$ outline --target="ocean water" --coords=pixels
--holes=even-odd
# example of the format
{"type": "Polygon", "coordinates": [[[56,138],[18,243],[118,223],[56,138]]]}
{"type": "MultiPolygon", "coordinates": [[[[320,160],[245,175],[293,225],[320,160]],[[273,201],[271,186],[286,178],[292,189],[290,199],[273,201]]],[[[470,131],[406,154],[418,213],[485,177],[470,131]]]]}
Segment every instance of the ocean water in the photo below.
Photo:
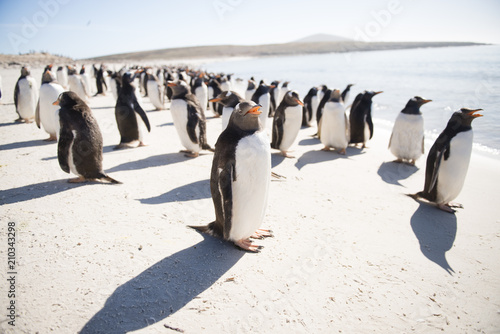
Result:
{"type": "Polygon", "coordinates": [[[463,107],[482,108],[484,116],[473,121],[474,137],[474,150],[500,157],[500,46],[496,45],[481,46],[454,47],[344,53],[235,59],[206,63],[202,66],[208,71],[230,73],[234,73],[234,77],[246,79],[240,86],[246,86],[246,80],[253,76],[257,80],[264,79],[269,83],[274,80],[290,81],[289,87],[298,91],[301,97],[305,96],[310,88],[324,83],[330,88],[344,89],[347,84],[354,83],[348,104],[352,102],[355,96],[364,90],[385,91],[373,98],[372,113],[375,125],[392,128],[393,121],[410,98],[417,95],[433,100],[421,108],[424,117],[426,138],[435,139],[446,125],[452,113],[463,107]]]}

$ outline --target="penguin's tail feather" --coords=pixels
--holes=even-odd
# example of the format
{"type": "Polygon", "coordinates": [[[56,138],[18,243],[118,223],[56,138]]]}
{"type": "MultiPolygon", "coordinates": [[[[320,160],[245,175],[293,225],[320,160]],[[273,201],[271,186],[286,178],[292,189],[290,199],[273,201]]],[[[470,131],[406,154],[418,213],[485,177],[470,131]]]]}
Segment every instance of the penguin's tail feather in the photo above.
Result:
{"type": "Polygon", "coordinates": [[[119,181],[114,179],[109,176],[105,174],[101,174],[99,178],[100,180],[104,180],[114,184],[121,184],[123,183],[119,181]]]}
{"type": "Polygon", "coordinates": [[[216,229],[216,223],[215,221],[208,224],[209,225],[196,226],[192,225],[188,225],[188,227],[193,229],[201,233],[203,233],[217,237],[222,237],[222,233],[216,229]]]}
{"type": "Polygon", "coordinates": [[[405,194],[409,197],[415,200],[416,201],[418,201],[420,199],[426,199],[426,197],[424,193],[424,192],[420,191],[422,192],[420,192],[413,194],[405,194]]]}

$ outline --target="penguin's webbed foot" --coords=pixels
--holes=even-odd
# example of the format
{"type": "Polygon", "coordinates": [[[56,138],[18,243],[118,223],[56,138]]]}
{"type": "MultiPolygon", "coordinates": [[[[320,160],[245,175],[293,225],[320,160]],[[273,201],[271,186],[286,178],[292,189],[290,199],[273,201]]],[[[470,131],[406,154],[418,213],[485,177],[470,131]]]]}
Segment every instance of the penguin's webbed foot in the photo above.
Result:
{"type": "Polygon", "coordinates": [[[400,158],[397,159],[392,161],[395,163],[404,163],[404,160],[400,158]]]}
{"type": "Polygon", "coordinates": [[[56,135],[51,134],[50,133],[49,138],[43,140],[46,141],[57,141],[57,139],[56,135]]]}
{"type": "Polygon", "coordinates": [[[295,158],[294,156],[290,155],[289,155],[287,151],[281,151],[281,155],[285,157],[286,158],[295,158]]]}
{"type": "Polygon", "coordinates": [[[87,179],[83,177],[79,176],[80,177],[70,179],[69,178],[68,183],[82,183],[87,181],[87,179]]]}
{"type": "Polygon", "coordinates": [[[256,245],[252,243],[252,241],[248,238],[244,239],[242,239],[234,242],[235,245],[240,248],[244,250],[253,252],[257,253],[264,247],[262,246],[256,245]]]}
{"type": "Polygon", "coordinates": [[[346,148],[342,148],[344,149],[338,150],[338,153],[342,155],[346,155],[346,148]]]}
{"type": "Polygon", "coordinates": [[[438,208],[446,212],[451,213],[455,213],[456,211],[457,210],[451,209],[453,208],[448,205],[450,204],[437,204],[438,208]]]}
{"type": "Polygon", "coordinates": [[[322,148],[321,151],[330,151],[330,147],[328,146],[326,146],[322,148]]]}
{"type": "Polygon", "coordinates": [[[458,208],[462,209],[465,207],[462,204],[454,202],[450,202],[446,205],[452,208],[458,208]]]}
{"type": "Polygon", "coordinates": [[[191,158],[195,158],[199,156],[199,152],[195,152],[187,150],[182,150],[179,152],[184,153],[185,153],[184,156],[191,158]]]}
{"type": "Polygon", "coordinates": [[[250,238],[257,239],[262,239],[268,237],[274,237],[274,236],[271,230],[265,229],[257,229],[251,237],[250,235],[250,238]]]}

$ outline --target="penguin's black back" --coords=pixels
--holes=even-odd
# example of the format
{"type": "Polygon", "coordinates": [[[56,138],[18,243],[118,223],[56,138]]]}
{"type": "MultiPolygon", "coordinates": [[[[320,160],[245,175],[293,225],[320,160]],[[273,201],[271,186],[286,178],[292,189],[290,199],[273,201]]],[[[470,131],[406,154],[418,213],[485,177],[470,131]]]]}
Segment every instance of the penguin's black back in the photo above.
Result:
{"type": "Polygon", "coordinates": [[[366,141],[372,137],[373,133],[373,125],[371,117],[371,110],[372,102],[371,97],[367,96],[368,93],[359,93],[356,97],[352,105],[351,110],[349,117],[350,127],[350,143],[362,143],[366,141]],[[370,138],[365,138],[365,124],[368,124],[370,131],[370,138]]]}

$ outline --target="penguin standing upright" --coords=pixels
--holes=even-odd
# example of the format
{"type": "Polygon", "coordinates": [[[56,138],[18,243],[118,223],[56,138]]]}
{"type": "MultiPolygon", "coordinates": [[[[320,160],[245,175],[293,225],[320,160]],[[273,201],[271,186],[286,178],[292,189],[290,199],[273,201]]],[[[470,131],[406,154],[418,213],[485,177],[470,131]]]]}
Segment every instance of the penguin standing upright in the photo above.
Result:
{"type": "Polygon", "coordinates": [[[341,96],[340,102],[344,104],[344,106],[347,102],[349,98],[350,94],[350,91],[351,87],[355,84],[348,84],[342,93],[341,96]]]}
{"type": "Polygon", "coordinates": [[[192,90],[200,103],[201,106],[204,112],[206,112],[208,104],[208,88],[206,84],[205,83],[205,77],[204,73],[199,73],[194,80],[192,90]]]}
{"type": "Polygon", "coordinates": [[[288,85],[290,82],[288,81],[284,81],[279,88],[278,92],[278,96],[276,102],[278,106],[280,106],[279,105],[283,99],[286,93],[290,90],[288,86],[288,85]]]}
{"type": "Polygon", "coordinates": [[[338,151],[339,154],[345,154],[349,141],[349,125],[344,106],[341,100],[341,94],[339,90],[336,89],[331,92],[329,100],[325,103],[321,120],[321,129],[317,131],[321,133],[320,139],[324,147],[322,150],[328,151],[332,148],[338,151]]]}
{"type": "MultiPolygon", "coordinates": [[[[207,86],[208,96],[209,99],[215,99],[218,95],[222,93],[222,90],[219,82],[214,78],[210,78],[210,79],[207,86]]],[[[222,114],[222,105],[221,105],[216,102],[212,102],[211,107],[211,108],[215,115],[215,117],[220,117],[222,114]]]]}
{"type": "Polygon", "coordinates": [[[245,100],[251,100],[253,95],[255,92],[257,88],[257,85],[254,78],[252,77],[248,80],[248,84],[245,93],[245,100]]]}
{"type": "Polygon", "coordinates": [[[314,116],[313,106],[312,101],[313,96],[316,96],[317,92],[317,87],[312,87],[308,92],[304,98],[303,101],[304,105],[303,110],[302,127],[303,126],[311,127],[311,122],[314,116]]]}
{"type": "Polygon", "coordinates": [[[237,246],[247,251],[258,252],[262,247],[252,243],[251,238],[260,238],[272,236],[271,232],[260,228],[264,218],[267,204],[271,172],[270,142],[259,120],[260,106],[251,101],[243,101],[236,106],[227,127],[218,138],[211,170],[210,187],[215,210],[216,220],[205,226],[190,226],[198,231],[211,234],[233,242],[237,246]]]}
{"type": "Polygon", "coordinates": [[[112,72],[110,75],[110,89],[111,91],[115,101],[118,99],[119,94],[121,90],[121,76],[119,72],[112,72]]]}
{"type": "MultiPolygon", "coordinates": [[[[84,83],[87,91],[87,93],[90,97],[93,93],[93,89],[91,82],[91,78],[92,74],[86,68],[83,64],[80,70],[80,76],[84,83]]],[[[92,72],[94,72],[94,67],[92,67],[92,72]]]]}
{"type": "Polygon", "coordinates": [[[75,68],[71,66],[68,66],[68,80],[69,90],[75,92],[80,98],[81,99],[86,102],[88,101],[89,92],[88,88],[85,83],[81,76],[77,73],[75,68]]]}
{"type": "Polygon", "coordinates": [[[137,100],[136,94],[135,92],[136,88],[132,83],[135,78],[135,74],[128,72],[122,76],[122,86],[115,107],[115,116],[117,124],[121,137],[120,142],[114,149],[129,148],[145,145],[144,140],[144,132],[141,123],[141,119],[146,126],[149,133],[151,129],[150,124],[147,116],[137,100]]]}
{"type": "Polygon", "coordinates": [[[350,143],[356,145],[361,142],[362,148],[366,148],[366,142],[373,137],[373,124],[371,114],[372,98],[376,95],[382,93],[382,91],[375,92],[373,91],[365,91],[357,95],[352,105],[349,116],[350,130],[350,143]]]}
{"type": "Polygon", "coordinates": [[[35,115],[36,108],[38,101],[38,85],[35,80],[31,75],[30,69],[26,66],[21,68],[21,75],[16,83],[14,91],[14,103],[19,117],[15,122],[24,122],[29,123],[33,122],[35,115]]]}
{"type": "Polygon", "coordinates": [[[206,135],[206,119],[202,108],[195,95],[191,93],[188,84],[182,80],[167,83],[173,90],[173,94],[170,108],[174,124],[182,145],[187,149],[182,151],[189,157],[197,157],[202,149],[212,150],[207,142],[206,135]]]}
{"type": "Polygon", "coordinates": [[[146,76],[146,83],[148,95],[150,101],[157,110],[161,110],[165,109],[164,103],[163,90],[159,80],[157,76],[153,74],[152,70],[148,69],[146,76]]]}
{"type": "Polygon", "coordinates": [[[68,89],[68,77],[67,68],[64,66],[59,66],[56,72],[57,80],[57,81],[65,90],[68,89]]]}
{"type": "Polygon", "coordinates": [[[461,204],[451,202],[457,197],[462,189],[469,165],[472,150],[473,138],[473,133],[471,124],[474,119],[483,115],[475,113],[483,109],[474,109],[462,108],[461,110],[453,113],[446,127],[436,140],[429,152],[426,163],[426,169],[424,190],[416,194],[410,196],[416,199],[422,198],[435,203],[442,210],[452,213],[454,212],[453,208],[464,208],[461,204]]]}
{"type": "Polygon", "coordinates": [[[261,122],[263,127],[266,128],[267,121],[269,113],[270,107],[270,90],[274,86],[265,84],[263,80],[261,80],[260,84],[253,95],[251,100],[258,104],[262,106],[261,108],[262,112],[259,116],[261,122]]]}
{"type": "Polygon", "coordinates": [[[47,70],[42,76],[42,84],[39,93],[39,99],[36,110],[35,118],[38,129],[42,124],[44,129],[49,135],[48,141],[53,141],[57,140],[57,135],[59,131],[59,107],[53,105],[53,102],[56,101],[64,89],[60,84],[58,84],[53,73],[47,70]]]}
{"type": "Polygon", "coordinates": [[[271,82],[272,89],[271,87],[270,92],[270,104],[269,117],[274,117],[274,114],[281,101],[278,101],[279,95],[279,87],[280,81],[274,80],[276,81],[271,82]]]}
{"type": "Polygon", "coordinates": [[[224,91],[215,98],[210,100],[210,102],[217,102],[223,105],[222,116],[221,118],[222,122],[222,131],[227,127],[230,118],[234,110],[235,106],[244,100],[237,92],[233,91],[224,91]]]}
{"type": "Polygon", "coordinates": [[[105,77],[106,72],[105,69],[105,65],[101,64],[99,69],[97,69],[94,65],[93,67],[95,75],[96,83],[96,89],[97,91],[95,95],[100,95],[98,94],[106,95],[106,92],[108,88],[108,85],[106,84],[105,77]]]}
{"type": "Polygon", "coordinates": [[[295,91],[289,91],[285,96],[276,110],[273,121],[272,132],[272,138],[271,147],[280,150],[282,155],[286,157],[293,158],[287,152],[295,140],[301,127],[303,102],[301,101],[297,92],[295,91]]]}
{"type": "Polygon", "coordinates": [[[418,96],[416,96],[409,100],[404,108],[398,115],[395,121],[389,143],[389,149],[397,158],[396,162],[401,163],[406,162],[414,166],[416,161],[424,152],[424,122],[420,108],[422,105],[431,101],[418,96]]]}
{"type": "Polygon", "coordinates": [[[79,177],[68,181],[74,183],[84,182],[90,180],[104,180],[114,183],[121,183],[105,174],[102,167],[102,161],[103,139],[97,122],[93,116],[90,109],[84,101],[78,97],[76,93],[70,91],[62,93],[54,103],[60,106],[59,116],[60,118],[60,132],[58,146],[58,159],[61,169],[67,173],[73,173],[79,177]]]}

